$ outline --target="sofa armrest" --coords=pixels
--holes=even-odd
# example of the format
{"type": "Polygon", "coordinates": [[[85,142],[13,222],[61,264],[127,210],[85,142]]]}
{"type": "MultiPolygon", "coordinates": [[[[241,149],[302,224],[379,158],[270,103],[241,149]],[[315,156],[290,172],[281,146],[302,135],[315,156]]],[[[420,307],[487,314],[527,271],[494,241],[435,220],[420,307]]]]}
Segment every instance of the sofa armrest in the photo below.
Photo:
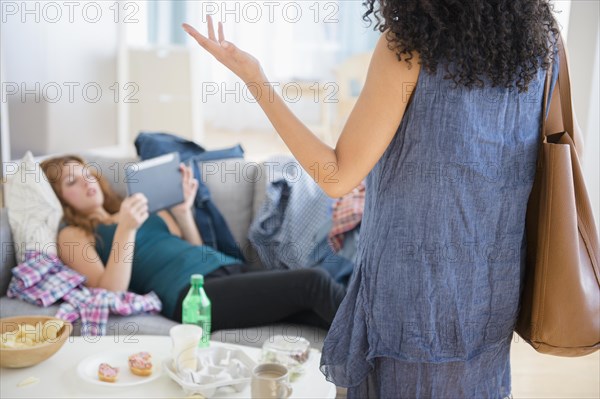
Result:
{"type": "Polygon", "coordinates": [[[7,289],[12,276],[11,269],[16,265],[15,250],[11,231],[8,219],[8,215],[7,208],[0,208],[0,236],[1,240],[0,273],[0,297],[6,295],[7,289]]]}

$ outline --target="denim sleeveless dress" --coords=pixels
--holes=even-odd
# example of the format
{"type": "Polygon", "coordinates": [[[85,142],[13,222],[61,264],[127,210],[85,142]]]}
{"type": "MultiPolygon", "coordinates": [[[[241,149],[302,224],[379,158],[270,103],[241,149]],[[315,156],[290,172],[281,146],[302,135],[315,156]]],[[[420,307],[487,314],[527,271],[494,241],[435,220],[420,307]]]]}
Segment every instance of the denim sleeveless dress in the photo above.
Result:
{"type": "MultiPolygon", "coordinates": [[[[545,72],[541,67],[525,94],[513,89],[493,87],[487,79],[483,88],[453,87],[453,83],[445,78],[444,64],[440,64],[435,73],[420,72],[413,96],[394,138],[366,179],[366,201],[355,262],[356,267],[347,292],[325,340],[320,368],[329,381],[349,388],[348,397],[423,398],[503,398],[511,395],[510,347],[523,285],[525,250],[524,230],[526,207],[532,185],[539,145],[545,72]]],[[[551,91],[555,84],[558,72],[558,60],[552,72],[551,91]]]]}

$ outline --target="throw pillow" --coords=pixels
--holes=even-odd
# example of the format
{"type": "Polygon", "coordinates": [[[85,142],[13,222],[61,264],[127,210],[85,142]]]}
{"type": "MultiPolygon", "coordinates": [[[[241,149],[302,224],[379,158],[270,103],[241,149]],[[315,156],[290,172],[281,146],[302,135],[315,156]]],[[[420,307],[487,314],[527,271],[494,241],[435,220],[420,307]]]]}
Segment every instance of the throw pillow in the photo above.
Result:
{"type": "Polygon", "coordinates": [[[25,250],[36,250],[49,255],[56,254],[56,238],[60,221],[63,215],[62,206],[41,168],[40,164],[35,161],[31,152],[27,152],[21,160],[16,162],[15,174],[7,175],[5,199],[8,212],[8,218],[15,246],[17,264],[23,262],[25,250]]]}

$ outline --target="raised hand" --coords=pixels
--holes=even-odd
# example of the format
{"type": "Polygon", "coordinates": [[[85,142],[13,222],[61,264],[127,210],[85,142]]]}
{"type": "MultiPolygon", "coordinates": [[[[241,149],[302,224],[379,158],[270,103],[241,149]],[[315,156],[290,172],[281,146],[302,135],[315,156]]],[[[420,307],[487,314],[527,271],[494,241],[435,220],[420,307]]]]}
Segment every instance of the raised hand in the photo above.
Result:
{"type": "Polygon", "coordinates": [[[201,46],[211,54],[220,62],[238,76],[246,83],[258,82],[264,75],[262,69],[258,60],[248,53],[238,48],[232,43],[225,40],[223,29],[223,24],[219,21],[218,28],[218,41],[215,35],[212,17],[207,15],[208,31],[208,37],[204,36],[191,26],[185,23],[182,25],[184,30],[197,41],[200,46],[201,46]]]}
{"type": "Polygon", "coordinates": [[[182,174],[182,187],[184,199],[182,203],[175,206],[170,209],[173,214],[184,213],[190,211],[195,199],[199,183],[198,180],[193,177],[193,172],[191,167],[186,167],[182,162],[180,165],[180,170],[182,174]]]}

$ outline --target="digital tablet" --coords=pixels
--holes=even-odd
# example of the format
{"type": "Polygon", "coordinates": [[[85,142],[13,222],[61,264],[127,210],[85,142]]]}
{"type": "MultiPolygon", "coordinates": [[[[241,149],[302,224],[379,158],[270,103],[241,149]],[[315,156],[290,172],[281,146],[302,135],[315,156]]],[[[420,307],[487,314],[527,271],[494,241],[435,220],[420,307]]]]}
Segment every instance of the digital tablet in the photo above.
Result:
{"type": "Polygon", "coordinates": [[[142,193],[148,198],[148,211],[151,213],[174,206],[183,202],[184,200],[182,188],[182,175],[179,168],[180,162],[180,158],[178,152],[174,152],[165,155],[143,161],[133,164],[126,169],[126,179],[128,195],[132,195],[136,193],[142,193]]]}

